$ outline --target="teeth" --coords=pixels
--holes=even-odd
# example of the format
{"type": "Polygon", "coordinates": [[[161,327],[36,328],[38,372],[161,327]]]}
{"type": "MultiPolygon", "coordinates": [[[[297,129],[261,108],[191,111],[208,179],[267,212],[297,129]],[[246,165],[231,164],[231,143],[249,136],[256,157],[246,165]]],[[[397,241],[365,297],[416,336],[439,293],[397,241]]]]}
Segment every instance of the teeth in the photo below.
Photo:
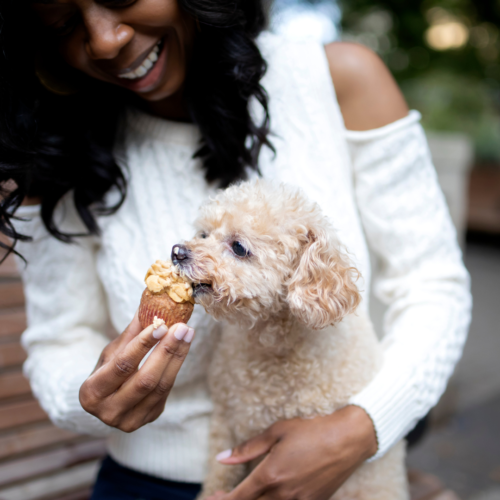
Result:
{"type": "Polygon", "coordinates": [[[159,43],[158,43],[151,52],[148,56],[139,67],[134,70],[124,74],[118,76],[121,78],[131,79],[135,79],[143,77],[154,65],[154,64],[158,59],[159,54],[160,50],[159,43]]]}

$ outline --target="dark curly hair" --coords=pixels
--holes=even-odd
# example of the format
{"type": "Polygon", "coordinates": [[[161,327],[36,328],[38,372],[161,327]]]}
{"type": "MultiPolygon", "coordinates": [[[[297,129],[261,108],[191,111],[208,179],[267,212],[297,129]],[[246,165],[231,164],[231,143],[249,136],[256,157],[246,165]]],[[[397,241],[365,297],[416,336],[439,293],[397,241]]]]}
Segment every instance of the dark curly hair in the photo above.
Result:
{"type": "MultiPolygon", "coordinates": [[[[60,199],[71,190],[77,210],[90,235],[99,233],[95,215],[112,214],[118,210],[126,197],[127,183],[113,150],[123,112],[135,101],[133,94],[115,86],[89,79],[78,93],[64,96],[53,94],[41,85],[35,74],[34,48],[42,36],[37,18],[28,12],[26,2],[18,0],[2,0],[0,4],[0,231],[14,241],[11,245],[0,242],[7,254],[14,251],[16,240],[30,240],[29,236],[18,234],[13,225],[14,213],[26,196],[41,198],[41,218],[50,234],[67,243],[78,235],[61,232],[54,219],[54,210],[60,199]],[[119,201],[110,207],[104,203],[105,194],[115,188],[120,194],[119,201]]],[[[203,139],[195,155],[203,161],[207,181],[216,182],[222,187],[245,177],[246,166],[258,171],[257,161],[261,147],[265,144],[272,149],[269,139],[268,97],[260,82],[266,70],[266,64],[254,40],[264,27],[265,17],[261,0],[178,0],[181,9],[196,19],[201,29],[197,36],[185,83],[185,96],[192,121],[199,126],[203,139]],[[255,123],[249,112],[249,101],[256,98],[264,110],[263,123],[255,123]]]]}

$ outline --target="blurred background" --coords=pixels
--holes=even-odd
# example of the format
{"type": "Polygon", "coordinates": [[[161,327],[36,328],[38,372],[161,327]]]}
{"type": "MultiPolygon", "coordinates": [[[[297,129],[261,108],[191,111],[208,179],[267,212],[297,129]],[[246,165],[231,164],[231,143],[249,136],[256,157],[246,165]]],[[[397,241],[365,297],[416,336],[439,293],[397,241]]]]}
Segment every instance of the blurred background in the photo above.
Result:
{"type": "MultiPolygon", "coordinates": [[[[388,65],[401,87],[411,107],[421,112],[440,181],[445,194],[472,279],[474,306],[472,327],[463,357],[440,403],[412,437],[415,443],[410,449],[408,460],[413,500],[500,500],[500,271],[500,0],[267,0],[269,30],[296,39],[312,39],[324,43],[343,40],[364,44],[378,53],[388,65]]],[[[33,398],[21,371],[25,355],[19,343],[19,337],[25,327],[24,298],[21,284],[13,260],[9,258],[0,268],[0,500],[87,500],[103,449],[101,440],[75,435],[55,428],[33,398]]],[[[383,306],[372,296],[371,311],[378,333],[382,332],[383,306]]]]}

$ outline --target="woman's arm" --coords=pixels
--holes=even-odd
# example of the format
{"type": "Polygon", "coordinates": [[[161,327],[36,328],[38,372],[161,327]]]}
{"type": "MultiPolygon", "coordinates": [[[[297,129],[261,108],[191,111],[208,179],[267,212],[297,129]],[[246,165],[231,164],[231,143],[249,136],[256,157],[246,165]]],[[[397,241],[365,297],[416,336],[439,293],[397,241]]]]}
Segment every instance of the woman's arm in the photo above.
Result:
{"type": "Polygon", "coordinates": [[[377,456],[381,456],[407,433],[437,402],[460,356],[469,325],[471,304],[468,275],[464,267],[454,228],[435,172],[425,136],[415,112],[408,116],[406,105],[397,86],[379,58],[368,50],[352,44],[331,44],[327,50],[333,80],[339,92],[339,100],[348,131],[346,135],[352,157],[357,204],[369,246],[380,262],[380,270],[374,281],[375,294],[389,306],[385,320],[385,360],[382,370],[369,386],[350,401],[366,410],[374,422],[379,446],[377,456]]]}
{"type": "MultiPolygon", "coordinates": [[[[30,234],[33,238],[32,242],[17,242],[16,249],[25,257],[27,264],[18,258],[18,266],[21,272],[25,289],[28,327],[21,338],[28,355],[24,370],[29,379],[35,395],[54,423],[59,426],[75,432],[102,435],[108,434],[112,429],[83,410],[79,401],[78,393],[81,385],[92,371],[102,351],[109,341],[105,334],[108,319],[104,294],[96,274],[95,261],[97,242],[95,238],[79,238],[77,243],[65,244],[49,235],[43,225],[40,215],[40,206],[23,206],[15,214],[23,219],[13,222],[20,234],[30,234]]],[[[83,227],[67,197],[59,210],[58,217],[64,213],[63,228],[71,232],[82,232],[83,227]]]]}
{"type": "MultiPolygon", "coordinates": [[[[96,252],[99,241],[93,237],[82,237],[72,244],[62,243],[48,234],[43,225],[39,213],[39,207],[22,207],[16,214],[24,219],[15,222],[18,232],[33,235],[33,242],[20,242],[16,248],[29,262],[26,266],[19,260],[24,282],[27,306],[28,328],[21,339],[28,353],[25,369],[34,393],[55,424],[71,431],[96,435],[105,435],[111,432],[113,427],[130,432],[157,418],[161,413],[179,370],[188,352],[194,332],[185,325],[174,325],[169,331],[163,326],[154,331],[152,325],[142,331],[136,315],[127,330],[110,343],[104,334],[108,323],[106,300],[96,269],[96,252]],[[137,366],[156,343],[156,348],[139,371],[137,366]]],[[[68,233],[81,233],[85,230],[70,199],[66,198],[56,213],[60,227],[68,233]]]]}

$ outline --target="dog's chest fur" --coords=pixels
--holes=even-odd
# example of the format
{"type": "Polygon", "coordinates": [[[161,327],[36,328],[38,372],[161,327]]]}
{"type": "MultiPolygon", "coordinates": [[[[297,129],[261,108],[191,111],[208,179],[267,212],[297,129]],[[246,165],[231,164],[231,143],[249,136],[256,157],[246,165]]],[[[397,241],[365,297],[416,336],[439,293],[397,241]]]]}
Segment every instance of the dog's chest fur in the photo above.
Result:
{"type": "Polygon", "coordinates": [[[377,372],[381,363],[381,350],[370,322],[363,312],[346,317],[340,324],[318,331],[312,331],[296,323],[287,331],[278,332],[289,347],[277,349],[263,346],[257,335],[234,325],[225,326],[210,369],[209,384],[216,411],[222,413],[237,442],[247,439],[261,432],[277,421],[299,417],[306,418],[329,414],[346,404],[351,396],[364,388],[377,372]]]}

